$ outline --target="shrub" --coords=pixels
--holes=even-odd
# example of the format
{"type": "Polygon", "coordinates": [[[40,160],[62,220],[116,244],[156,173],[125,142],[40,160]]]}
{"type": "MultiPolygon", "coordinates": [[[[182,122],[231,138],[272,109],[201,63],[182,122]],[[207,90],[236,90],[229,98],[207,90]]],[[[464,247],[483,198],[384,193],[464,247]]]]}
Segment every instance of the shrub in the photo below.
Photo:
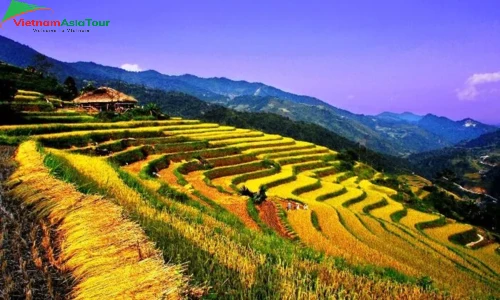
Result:
{"type": "Polygon", "coordinates": [[[351,162],[342,160],[336,167],[338,172],[342,172],[351,171],[353,170],[354,164],[351,162]]]}
{"type": "Polygon", "coordinates": [[[431,221],[427,222],[423,222],[419,223],[416,224],[416,228],[419,230],[422,230],[431,228],[440,227],[446,225],[446,219],[445,217],[441,217],[441,218],[431,221]]]}
{"type": "Polygon", "coordinates": [[[311,222],[316,229],[321,232],[322,231],[317,214],[313,209],[311,212],[311,222]]]}
{"type": "Polygon", "coordinates": [[[7,79],[0,79],[0,101],[12,101],[17,91],[16,84],[14,81],[7,79]]]}
{"type": "Polygon", "coordinates": [[[425,290],[431,290],[433,285],[433,280],[428,276],[424,276],[420,278],[419,278],[417,282],[417,284],[425,290]]]}
{"type": "Polygon", "coordinates": [[[240,194],[244,196],[253,197],[254,197],[255,193],[251,192],[246,186],[243,186],[239,191],[240,194]]]}
{"type": "Polygon", "coordinates": [[[384,199],[380,201],[372,204],[370,205],[368,205],[363,208],[363,212],[367,214],[371,212],[370,211],[374,210],[378,208],[384,207],[384,206],[388,205],[388,201],[385,199],[384,199]]]}
{"type": "Polygon", "coordinates": [[[474,228],[468,231],[455,234],[449,236],[449,240],[453,242],[454,243],[461,245],[465,245],[469,243],[474,242],[478,240],[477,230],[474,228]]]}
{"type": "Polygon", "coordinates": [[[138,147],[132,149],[117,153],[113,155],[108,159],[118,164],[119,165],[124,165],[135,162],[145,159],[148,155],[152,153],[153,151],[152,147],[148,145],[144,146],[138,147]]]}
{"type": "Polygon", "coordinates": [[[243,182],[245,182],[249,180],[254,179],[260,178],[273,175],[279,173],[279,169],[270,168],[270,169],[261,170],[247,173],[238,176],[233,178],[232,181],[232,185],[237,185],[243,182]]]}
{"type": "Polygon", "coordinates": [[[293,191],[292,193],[297,196],[308,192],[311,191],[321,188],[321,181],[319,180],[318,179],[315,183],[308,185],[303,186],[294,190],[293,191]]]}
{"type": "Polygon", "coordinates": [[[255,204],[260,204],[265,201],[266,201],[267,197],[266,192],[266,187],[262,186],[261,186],[258,193],[253,196],[252,199],[255,204]]]}
{"type": "Polygon", "coordinates": [[[0,109],[3,110],[10,109],[10,110],[18,113],[19,112],[27,111],[40,112],[51,112],[55,110],[55,109],[52,103],[36,101],[32,102],[31,102],[12,101],[14,102],[0,102],[0,109]]]}
{"type": "Polygon", "coordinates": [[[408,211],[407,211],[406,207],[405,209],[395,212],[390,215],[391,220],[394,222],[399,222],[403,217],[407,216],[408,211]]]}
{"type": "Polygon", "coordinates": [[[242,164],[223,167],[217,168],[207,171],[204,175],[211,180],[222,177],[252,172],[257,171],[263,168],[261,160],[256,162],[253,162],[242,164]]]}

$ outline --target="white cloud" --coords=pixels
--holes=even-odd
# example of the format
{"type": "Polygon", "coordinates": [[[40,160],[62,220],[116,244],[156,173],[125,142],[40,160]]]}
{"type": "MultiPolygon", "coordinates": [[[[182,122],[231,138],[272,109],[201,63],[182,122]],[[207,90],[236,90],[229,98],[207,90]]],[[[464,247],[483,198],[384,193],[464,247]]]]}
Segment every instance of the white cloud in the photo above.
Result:
{"type": "Polygon", "coordinates": [[[500,72],[493,73],[484,73],[474,74],[467,79],[465,83],[465,88],[456,90],[457,96],[461,100],[474,100],[480,93],[478,86],[488,83],[500,82],[500,72]]]}
{"type": "Polygon", "coordinates": [[[128,71],[134,72],[138,72],[142,71],[138,64],[132,64],[126,63],[122,65],[121,64],[121,68],[128,71]]]}

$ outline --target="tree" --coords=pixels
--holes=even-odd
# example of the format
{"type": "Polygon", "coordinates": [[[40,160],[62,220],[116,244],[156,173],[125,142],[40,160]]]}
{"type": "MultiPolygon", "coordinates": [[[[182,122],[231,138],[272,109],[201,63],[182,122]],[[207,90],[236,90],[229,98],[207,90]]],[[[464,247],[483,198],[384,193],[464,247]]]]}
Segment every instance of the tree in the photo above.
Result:
{"type": "Polygon", "coordinates": [[[72,100],[78,96],[78,90],[76,86],[76,83],[73,77],[70,76],[65,79],[64,83],[65,95],[64,100],[72,100]]]}
{"type": "Polygon", "coordinates": [[[267,190],[265,186],[261,186],[258,193],[252,197],[255,204],[260,204],[265,201],[266,201],[267,198],[266,191],[267,190]]]}
{"type": "Polygon", "coordinates": [[[344,150],[341,150],[337,157],[338,160],[341,160],[353,163],[358,160],[359,160],[359,156],[357,152],[352,149],[347,149],[349,150],[342,149],[344,150]]]}
{"type": "Polygon", "coordinates": [[[50,70],[52,69],[54,65],[45,55],[41,54],[36,54],[33,58],[32,63],[32,67],[43,76],[48,75],[50,70]]]}
{"type": "Polygon", "coordinates": [[[95,88],[94,83],[93,81],[83,81],[87,83],[86,84],[81,90],[81,94],[82,94],[96,90],[96,86],[95,88]]]}
{"type": "Polygon", "coordinates": [[[143,108],[152,116],[156,116],[160,114],[161,114],[161,110],[157,104],[155,103],[149,103],[143,108]]]}
{"type": "Polygon", "coordinates": [[[17,92],[16,84],[14,81],[6,79],[0,79],[0,101],[11,101],[15,98],[14,97],[17,92]]]}

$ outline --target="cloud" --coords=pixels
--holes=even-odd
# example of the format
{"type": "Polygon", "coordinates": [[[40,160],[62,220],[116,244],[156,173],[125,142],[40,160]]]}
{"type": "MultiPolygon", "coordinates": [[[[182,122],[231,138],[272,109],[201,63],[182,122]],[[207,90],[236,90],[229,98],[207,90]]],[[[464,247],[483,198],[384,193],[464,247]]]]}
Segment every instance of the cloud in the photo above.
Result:
{"type": "Polygon", "coordinates": [[[122,65],[121,64],[121,68],[128,71],[134,72],[138,72],[142,71],[138,64],[132,64],[126,63],[122,65]]]}
{"type": "Polygon", "coordinates": [[[456,90],[457,96],[460,100],[474,100],[480,93],[478,87],[484,84],[491,83],[500,82],[500,72],[493,73],[482,73],[474,74],[467,79],[465,83],[465,88],[456,90]]]}

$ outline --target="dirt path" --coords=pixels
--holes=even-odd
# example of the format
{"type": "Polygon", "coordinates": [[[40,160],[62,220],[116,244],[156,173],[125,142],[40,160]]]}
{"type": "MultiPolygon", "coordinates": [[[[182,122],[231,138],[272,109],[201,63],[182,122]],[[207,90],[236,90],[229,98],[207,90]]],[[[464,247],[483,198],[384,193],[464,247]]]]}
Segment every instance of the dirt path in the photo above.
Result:
{"type": "Polygon", "coordinates": [[[478,234],[477,235],[479,239],[477,241],[471,242],[467,244],[466,243],[466,247],[470,247],[469,248],[473,247],[478,244],[482,242],[484,239],[484,237],[482,235],[478,234]]]}

